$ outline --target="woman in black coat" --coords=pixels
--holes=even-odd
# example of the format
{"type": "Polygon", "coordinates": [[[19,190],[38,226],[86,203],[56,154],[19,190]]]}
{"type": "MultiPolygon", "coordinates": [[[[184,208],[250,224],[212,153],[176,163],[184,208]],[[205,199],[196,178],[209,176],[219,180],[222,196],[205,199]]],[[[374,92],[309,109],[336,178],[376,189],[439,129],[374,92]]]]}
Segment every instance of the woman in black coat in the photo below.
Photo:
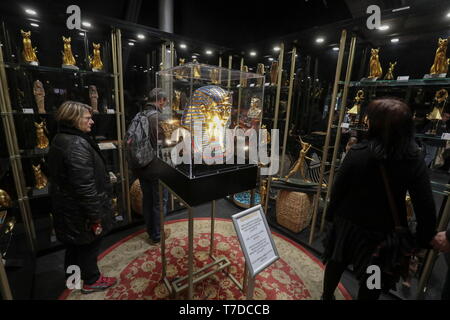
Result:
{"type": "Polygon", "coordinates": [[[91,107],[78,102],[69,101],[62,103],[55,116],[59,126],[59,131],[52,141],[49,152],[48,159],[50,171],[50,188],[54,217],[54,225],[57,238],[66,245],[65,270],[72,265],[79,266],[83,283],[82,292],[87,293],[103,290],[115,284],[117,279],[103,276],[98,269],[97,262],[102,236],[111,229],[113,212],[112,208],[111,195],[112,188],[104,159],[97,144],[89,135],[93,124],[91,107]]]}
{"type": "MultiPolygon", "coordinates": [[[[324,279],[324,289],[322,299],[329,300],[334,298],[334,292],[346,267],[351,264],[360,284],[358,299],[378,299],[381,291],[377,289],[368,290],[366,281],[371,274],[367,272],[368,266],[372,264],[371,258],[377,247],[394,229],[394,220],[381,168],[384,167],[394,203],[397,209],[401,226],[407,227],[407,216],[405,204],[406,191],[410,194],[417,221],[416,236],[417,246],[423,248],[431,248],[430,244],[436,232],[436,212],[428,172],[421,153],[414,141],[414,134],[412,114],[408,106],[400,100],[386,98],[372,101],[367,108],[368,124],[368,140],[353,146],[346,156],[336,176],[331,194],[327,220],[332,223],[327,234],[324,258],[326,265],[324,279]]],[[[388,262],[384,265],[380,265],[382,289],[386,291],[392,288],[399,279],[399,274],[390,274],[392,267],[388,262]]]]}

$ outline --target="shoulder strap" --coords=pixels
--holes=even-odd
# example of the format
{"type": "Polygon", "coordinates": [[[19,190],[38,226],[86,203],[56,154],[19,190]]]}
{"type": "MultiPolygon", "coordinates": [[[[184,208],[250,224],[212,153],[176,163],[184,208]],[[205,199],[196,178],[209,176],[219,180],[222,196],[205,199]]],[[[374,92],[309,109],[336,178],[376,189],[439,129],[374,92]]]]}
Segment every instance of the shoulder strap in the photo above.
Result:
{"type": "Polygon", "coordinates": [[[392,194],[387,175],[385,168],[382,163],[379,163],[379,166],[384,183],[386,192],[391,209],[391,211],[394,221],[396,229],[397,228],[401,228],[398,211],[392,194]]]}

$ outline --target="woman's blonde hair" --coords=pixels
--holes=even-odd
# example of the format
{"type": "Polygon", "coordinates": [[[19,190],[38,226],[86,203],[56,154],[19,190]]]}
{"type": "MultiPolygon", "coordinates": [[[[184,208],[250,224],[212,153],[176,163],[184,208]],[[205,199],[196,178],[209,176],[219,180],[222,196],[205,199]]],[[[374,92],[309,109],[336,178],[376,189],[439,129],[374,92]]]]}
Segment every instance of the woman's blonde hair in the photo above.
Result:
{"type": "Polygon", "coordinates": [[[92,115],[92,109],[89,105],[74,101],[67,101],[63,103],[58,109],[55,116],[56,121],[61,124],[71,127],[79,128],[85,111],[89,111],[92,115]]]}

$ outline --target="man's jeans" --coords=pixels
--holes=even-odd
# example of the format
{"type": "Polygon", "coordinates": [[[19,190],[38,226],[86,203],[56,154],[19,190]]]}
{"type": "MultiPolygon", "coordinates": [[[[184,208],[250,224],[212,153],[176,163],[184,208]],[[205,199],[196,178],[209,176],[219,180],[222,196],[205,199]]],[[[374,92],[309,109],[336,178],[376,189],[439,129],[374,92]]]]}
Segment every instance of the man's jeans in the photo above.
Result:
{"type": "MultiPolygon", "coordinates": [[[[153,241],[158,242],[160,239],[160,209],[159,186],[158,179],[148,180],[144,178],[139,178],[143,197],[143,206],[142,204],[143,215],[146,225],[149,236],[153,241]]],[[[168,191],[163,187],[163,203],[164,217],[167,213],[168,191]]]]}

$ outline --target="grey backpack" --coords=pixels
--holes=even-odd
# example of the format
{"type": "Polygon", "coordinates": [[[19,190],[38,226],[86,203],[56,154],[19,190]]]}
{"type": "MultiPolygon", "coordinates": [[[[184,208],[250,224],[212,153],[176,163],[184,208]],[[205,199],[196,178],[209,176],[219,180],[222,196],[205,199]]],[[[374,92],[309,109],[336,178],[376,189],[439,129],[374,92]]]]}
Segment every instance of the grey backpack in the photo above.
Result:
{"type": "Polygon", "coordinates": [[[146,110],[136,114],[136,115],[131,122],[129,127],[125,136],[125,146],[127,159],[130,167],[134,169],[146,167],[154,158],[156,153],[151,143],[149,132],[149,123],[148,118],[157,112],[156,110],[146,110]]]}

